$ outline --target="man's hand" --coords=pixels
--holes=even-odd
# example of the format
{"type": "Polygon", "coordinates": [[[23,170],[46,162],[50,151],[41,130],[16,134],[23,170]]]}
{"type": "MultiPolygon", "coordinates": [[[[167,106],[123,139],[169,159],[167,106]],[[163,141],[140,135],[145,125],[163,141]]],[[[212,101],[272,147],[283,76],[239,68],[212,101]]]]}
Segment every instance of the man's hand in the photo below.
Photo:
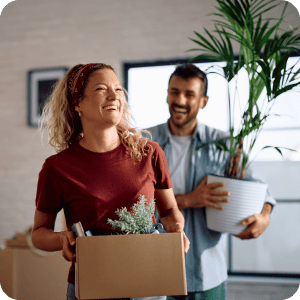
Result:
{"type": "Polygon", "coordinates": [[[61,242],[63,247],[62,254],[63,257],[68,261],[76,262],[74,261],[76,260],[75,249],[76,239],[75,239],[73,231],[66,230],[66,231],[61,232],[60,237],[61,242]]]}
{"type": "Polygon", "coordinates": [[[242,221],[241,222],[242,225],[248,225],[248,226],[244,231],[239,234],[235,236],[241,239],[250,239],[259,237],[265,230],[268,226],[270,222],[270,216],[272,209],[272,208],[271,204],[267,203],[265,203],[263,207],[262,212],[251,216],[242,221]]]}
{"type": "Polygon", "coordinates": [[[220,187],[224,187],[225,183],[218,182],[207,184],[207,176],[205,176],[201,182],[194,191],[188,194],[184,195],[176,195],[176,199],[180,210],[191,207],[193,208],[210,207],[220,210],[224,207],[217,203],[225,203],[229,201],[227,197],[231,194],[227,191],[221,191],[217,189],[220,187]]]}

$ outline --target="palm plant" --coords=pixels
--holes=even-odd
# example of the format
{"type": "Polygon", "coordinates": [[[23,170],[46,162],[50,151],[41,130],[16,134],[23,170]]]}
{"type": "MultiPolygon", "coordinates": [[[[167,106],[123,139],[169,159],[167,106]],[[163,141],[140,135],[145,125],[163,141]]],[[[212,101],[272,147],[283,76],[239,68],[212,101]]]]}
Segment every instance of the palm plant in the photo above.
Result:
{"type": "MultiPolygon", "coordinates": [[[[226,62],[224,67],[214,67],[214,71],[208,73],[216,73],[224,77],[228,81],[230,143],[223,141],[214,142],[219,149],[229,152],[230,156],[230,162],[227,176],[244,178],[245,172],[249,164],[249,157],[259,134],[270,115],[274,102],[279,95],[291,90],[300,84],[300,68],[296,68],[296,63],[288,68],[287,61],[293,53],[299,53],[300,36],[297,32],[298,28],[284,31],[282,25],[286,24],[285,17],[287,3],[285,3],[280,18],[263,18],[264,14],[283,4],[273,0],[216,0],[218,12],[211,14],[217,18],[214,22],[215,28],[212,34],[204,28],[206,36],[195,32],[196,38],[191,40],[201,47],[188,51],[200,51],[201,54],[191,59],[208,59],[226,62]],[[242,110],[240,124],[234,124],[234,103],[239,100],[237,92],[231,93],[229,87],[229,82],[237,82],[242,69],[246,71],[249,84],[249,92],[246,108],[242,110]],[[239,46],[238,54],[234,52],[234,42],[239,46]]],[[[282,154],[279,147],[274,147],[278,152],[282,154]]]]}

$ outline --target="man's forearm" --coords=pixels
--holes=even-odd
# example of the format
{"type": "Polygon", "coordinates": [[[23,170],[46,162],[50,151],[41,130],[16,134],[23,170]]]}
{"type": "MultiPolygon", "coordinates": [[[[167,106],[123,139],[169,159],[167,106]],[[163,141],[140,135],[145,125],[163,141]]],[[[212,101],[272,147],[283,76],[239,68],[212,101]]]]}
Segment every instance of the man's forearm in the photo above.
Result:
{"type": "Polygon", "coordinates": [[[179,208],[181,210],[183,210],[190,207],[189,202],[189,195],[187,194],[178,194],[180,195],[175,195],[176,200],[179,208]]]}
{"type": "Polygon", "coordinates": [[[267,203],[264,203],[261,213],[263,215],[270,215],[272,211],[273,207],[271,204],[266,202],[267,203]]]}

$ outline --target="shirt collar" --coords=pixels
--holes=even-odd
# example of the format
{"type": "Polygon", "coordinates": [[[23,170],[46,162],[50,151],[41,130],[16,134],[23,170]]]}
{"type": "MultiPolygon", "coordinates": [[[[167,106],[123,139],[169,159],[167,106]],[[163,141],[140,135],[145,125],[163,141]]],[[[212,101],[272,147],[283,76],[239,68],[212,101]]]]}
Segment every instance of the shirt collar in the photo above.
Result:
{"type": "MultiPolygon", "coordinates": [[[[205,129],[205,125],[198,122],[197,123],[197,124],[194,132],[191,137],[192,140],[195,140],[200,143],[201,141],[205,141],[205,133],[204,135],[205,129]]],[[[164,133],[166,133],[161,136],[161,140],[163,144],[169,143],[172,136],[172,134],[169,127],[169,119],[164,125],[163,123],[164,129],[164,133]]]]}

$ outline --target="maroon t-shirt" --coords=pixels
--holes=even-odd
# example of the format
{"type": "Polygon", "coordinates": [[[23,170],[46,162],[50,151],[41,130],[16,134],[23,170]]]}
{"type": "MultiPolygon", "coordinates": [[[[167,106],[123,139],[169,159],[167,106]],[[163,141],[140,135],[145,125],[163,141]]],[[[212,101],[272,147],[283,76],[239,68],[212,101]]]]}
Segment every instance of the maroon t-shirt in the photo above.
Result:
{"type": "MultiPolygon", "coordinates": [[[[149,202],[154,196],[155,189],[168,189],[172,187],[166,158],[164,153],[157,143],[148,141],[152,146],[154,151],[149,153],[140,163],[130,156],[130,150],[121,145],[109,152],[99,153],[92,152],[82,147],[77,143],[63,151],[46,159],[39,176],[36,201],[37,210],[45,213],[56,214],[63,208],[66,217],[67,227],[71,228],[72,224],[81,221],[84,230],[95,228],[104,230],[112,230],[111,226],[107,223],[107,219],[119,219],[115,212],[119,208],[125,207],[129,210],[137,202],[140,195],[144,195],[149,202]]],[[[74,271],[72,266],[69,276],[69,282],[74,283],[74,271]]]]}

